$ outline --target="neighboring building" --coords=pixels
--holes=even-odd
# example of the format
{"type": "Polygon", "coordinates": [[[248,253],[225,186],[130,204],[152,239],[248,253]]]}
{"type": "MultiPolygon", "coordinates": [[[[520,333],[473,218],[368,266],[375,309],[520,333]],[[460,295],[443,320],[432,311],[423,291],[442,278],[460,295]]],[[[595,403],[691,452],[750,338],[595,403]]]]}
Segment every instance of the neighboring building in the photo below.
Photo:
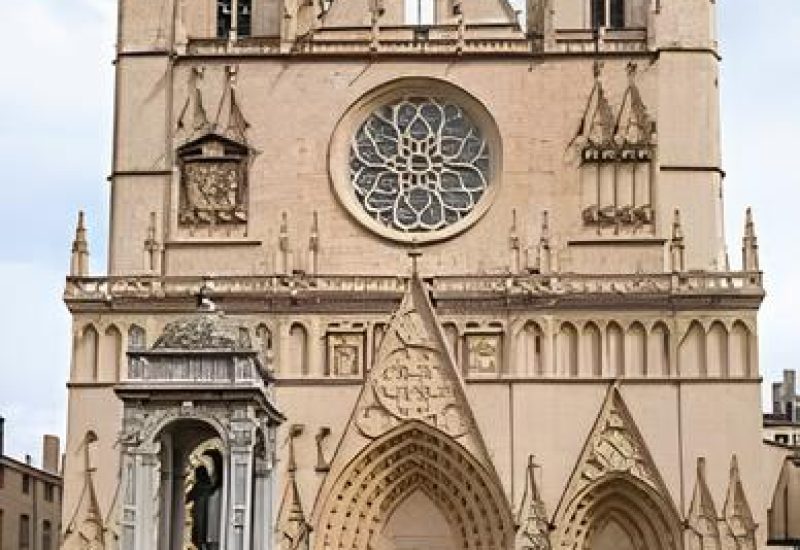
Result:
{"type": "Polygon", "coordinates": [[[62,497],[62,479],[59,473],[61,460],[59,438],[48,435],[43,437],[42,469],[37,468],[31,465],[29,456],[24,463],[4,455],[4,419],[0,416],[0,550],[54,550],[60,547],[59,536],[61,529],[62,497]]]}
{"type": "Polygon", "coordinates": [[[529,0],[523,28],[507,0],[391,1],[155,0],[120,3],[108,274],[90,276],[84,219],[80,216],[64,298],[73,320],[64,516],[65,548],[288,550],[491,550],[561,548],[603,550],[753,549],[786,535],[771,533],[768,513],[787,453],[763,445],[757,314],[764,295],[753,216],[745,216],[741,269],[729,268],[723,235],[716,4],[713,0],[529,0]]]}
{"type": "Polygon", "coordinates": [[[783,381],[772,383],[772,412],[764,414],[764,438],[768,441],[787,446],[800,446],[800,417],[798,405],[800,398],[796,390],[796,372],[792,370],[783,370],[783,381]]]}

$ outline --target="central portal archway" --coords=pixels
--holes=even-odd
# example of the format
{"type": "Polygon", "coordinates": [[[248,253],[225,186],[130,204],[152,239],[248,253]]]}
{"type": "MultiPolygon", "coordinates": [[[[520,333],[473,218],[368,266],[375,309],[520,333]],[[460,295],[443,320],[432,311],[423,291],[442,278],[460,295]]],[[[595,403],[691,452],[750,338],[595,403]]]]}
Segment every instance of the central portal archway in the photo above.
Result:
{"type": "Polygon", "coordinates": [[[342,472],[332,487],[321,514],[316,541],[317,550],[335,549],[352,550],[506,550],[513,539],[513,519],[498,482],[463,446],[438,430],[421,422],[415,421],[402,424],[366,447],[342,472]]]}

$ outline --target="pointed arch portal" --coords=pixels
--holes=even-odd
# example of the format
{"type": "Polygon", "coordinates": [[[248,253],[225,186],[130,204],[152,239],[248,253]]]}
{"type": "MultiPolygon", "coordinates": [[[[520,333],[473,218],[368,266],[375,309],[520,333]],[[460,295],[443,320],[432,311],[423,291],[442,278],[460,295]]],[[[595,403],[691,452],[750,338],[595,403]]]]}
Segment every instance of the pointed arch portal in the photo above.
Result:
{"type": "Polygon", "coordinates": [[[424,537],[430,526],[422,526],[420,533],[408,533],[408,518],[397,519],[398,514],[408,514],[411,508],[404,505],[412,499],[436,508],[435,518],[444,518],[447,528],[440,522],[436,532],[431,534],[432,547],[444,550],[507,549],[513,534],[513,520],[499,485],[488,472],[465,448],[443,433],[419,421],[412,421],[403,424],[374,441],[347,466],[333,486],[322,511],[317,546],[318,550],[330,548],[353,550],[400,550],[404,547],[392,544],[392,533],[399,529],[403,539],[413,540],[415,534],[424,537]]]}
{"type": "Polygon", "coordinates": [[[677,550],[682,548],[680,522],[670,504],[649,486],[627,474],[614,474],[597,484],[591,486],[574,500],[566,519],[569,527],[566,531],[567,548],[578,550],[677,550]]]}

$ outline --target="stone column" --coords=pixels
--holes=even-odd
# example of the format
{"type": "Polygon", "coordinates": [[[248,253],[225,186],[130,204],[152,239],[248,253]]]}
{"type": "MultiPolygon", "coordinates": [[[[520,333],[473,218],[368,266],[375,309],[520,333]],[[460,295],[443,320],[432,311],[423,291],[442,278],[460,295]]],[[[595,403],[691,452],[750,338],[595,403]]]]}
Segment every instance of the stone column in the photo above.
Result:
{"type": "Polygon", "coordinates": [[[227,533],[222,534],[221,540],[227,540],[226,548],[230,550],[244,550],[251,539],[252,519],[252,507],[253,453],[254,427],[251,420],[240,416],[244,414],[241,410],[234,414],[240,417],[234,419],[231,423],[231,429],[228,477],[229,481],[228,501],[226,505],[227,517],[224,525],[227,529],[227,533]]]}

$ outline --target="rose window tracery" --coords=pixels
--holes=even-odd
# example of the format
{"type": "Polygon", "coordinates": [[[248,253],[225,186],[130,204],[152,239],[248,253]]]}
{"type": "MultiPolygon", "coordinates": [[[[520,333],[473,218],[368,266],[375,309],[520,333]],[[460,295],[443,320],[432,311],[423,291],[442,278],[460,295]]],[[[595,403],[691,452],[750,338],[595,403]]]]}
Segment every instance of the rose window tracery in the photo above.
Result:
{"type": "Polygon", "coordinates": [[[350,180],[358,200],[365,211],[374,219],[391,229],[409,233],[441,230],[467,217],[486,193],[490,183],[490,147],[480,128],[461,106],[451,101],[429,97],[401,98],[375,109],[360,126],[352,139],[349,162],[350,180]]]}

